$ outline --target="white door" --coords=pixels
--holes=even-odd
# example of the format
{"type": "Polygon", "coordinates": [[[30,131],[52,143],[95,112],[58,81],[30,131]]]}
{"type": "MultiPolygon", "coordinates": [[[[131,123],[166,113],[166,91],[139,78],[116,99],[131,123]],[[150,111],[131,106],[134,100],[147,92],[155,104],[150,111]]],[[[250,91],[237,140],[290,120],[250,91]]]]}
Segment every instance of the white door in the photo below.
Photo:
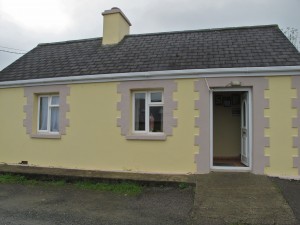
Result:
{"type": "Polygon", "coordinates": [[[248,96],[248,92],[244,93],[243,92],[241,99],[241,161],[244,165],[249,166],[249,111],[248,96]]]}

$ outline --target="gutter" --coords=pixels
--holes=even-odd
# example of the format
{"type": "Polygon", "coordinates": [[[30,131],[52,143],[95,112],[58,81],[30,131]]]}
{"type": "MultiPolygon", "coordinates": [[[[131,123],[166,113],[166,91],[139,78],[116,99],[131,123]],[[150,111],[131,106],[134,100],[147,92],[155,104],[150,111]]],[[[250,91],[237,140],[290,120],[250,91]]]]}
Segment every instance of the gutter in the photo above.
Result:
{"type": "Polygon", "coordinates": [[[280,66],[276,67],[253,67],[231,68],[198,69],[178,70],[174,70],[142,72],[121,73],[105,74],[88,75],[74,76],[58,77],[52,78],[32,79],[26,80],[8,81],[0,82],[0,88],[22,87],[27,86],[36,86],[51,85],[68,84],[91,83],[114,82],[128,81],[141,80],[157,80],[176,79],[199,78],[207,78],[230,77],[254,77],[277,76],[300,76],[300,66],[280,66]]]}

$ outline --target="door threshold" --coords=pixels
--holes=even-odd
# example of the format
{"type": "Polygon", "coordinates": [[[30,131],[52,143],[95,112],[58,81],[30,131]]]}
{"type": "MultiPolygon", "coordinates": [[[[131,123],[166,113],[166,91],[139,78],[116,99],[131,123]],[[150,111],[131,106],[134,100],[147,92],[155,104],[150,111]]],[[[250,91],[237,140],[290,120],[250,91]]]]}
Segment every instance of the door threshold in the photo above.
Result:
{"type": "Polygon", "coordinates": [[[212,166],[211,169],[211,171],[220,171],[225,172],[223,171],[236,172],[247,172],[251,171],[251,168],[249,167],[240,167],[224,166],[212,166]]]}

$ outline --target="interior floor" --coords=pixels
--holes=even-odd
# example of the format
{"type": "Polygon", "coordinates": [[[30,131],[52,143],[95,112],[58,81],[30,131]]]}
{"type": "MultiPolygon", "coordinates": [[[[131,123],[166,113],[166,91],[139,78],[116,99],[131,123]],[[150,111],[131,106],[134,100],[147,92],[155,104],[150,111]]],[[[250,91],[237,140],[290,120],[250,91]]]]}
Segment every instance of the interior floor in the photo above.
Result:
{"type": "Polygon", "coordinates": [[[213,161],[213,166],[224,166],[241,167],[247,167],[241,162],[240,158],[214,158],[213,161]]]}

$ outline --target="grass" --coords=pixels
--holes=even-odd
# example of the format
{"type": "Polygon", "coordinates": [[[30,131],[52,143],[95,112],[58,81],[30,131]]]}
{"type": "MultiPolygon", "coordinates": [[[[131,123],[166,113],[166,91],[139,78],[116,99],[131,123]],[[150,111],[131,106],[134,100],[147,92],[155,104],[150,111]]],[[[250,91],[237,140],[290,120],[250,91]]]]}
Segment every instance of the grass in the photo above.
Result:
{"type": "Polygon", "coordinates": [[[79,181],[81,182],[76,182],[74,185],[79,188],[82,189],[93,190],[104,191],[108,191],[121,194],[130,195],[136,195],[141,193],[142,191],[142,186],[139,185],[134,183],[127,182],[123,182],[114,184],[108,183],[95,183],[84,181],[79,181]]]}
{"type": "Polygon", "coordinates": [[[188,188],[190,185],[186,183],[181,183],[177,186],[182,190],[188,188]]]}
{"type": "Polygon", "coordinates": [[[36,185],[55,186],[62,186],[66,184],[67,183],[63,180],[51,180],[47,181],[32,179],[26,177],[21,175],[3,174],[1,174],[0,177],[0,184],[15,184],[32,185],[36,185]]]}
{"type": "Polygon", "coordinates": [[[78,181],[74,183],[68,183],[64,180],[63,179],[57,180],[58,179],[52,180],[41,180],[28,178],[24,176],[20,175],[6,174],[0,174],[0,184],[16,184],[29,185],[52,186],[65,186],[67,185],[74,186],[80,189],[87,190],[105,191],[112,192],[120,194],[129,195],[137,195],[141,193],[143,189],[144,188],[140,185],[134,183],[128,182],[115,183],[99,182],[82,181],[78,181]]]}

